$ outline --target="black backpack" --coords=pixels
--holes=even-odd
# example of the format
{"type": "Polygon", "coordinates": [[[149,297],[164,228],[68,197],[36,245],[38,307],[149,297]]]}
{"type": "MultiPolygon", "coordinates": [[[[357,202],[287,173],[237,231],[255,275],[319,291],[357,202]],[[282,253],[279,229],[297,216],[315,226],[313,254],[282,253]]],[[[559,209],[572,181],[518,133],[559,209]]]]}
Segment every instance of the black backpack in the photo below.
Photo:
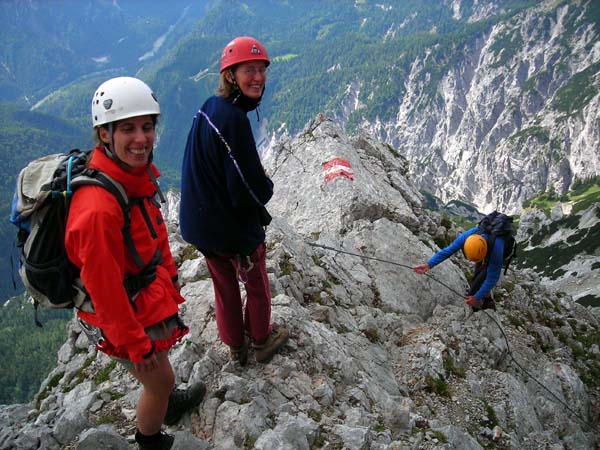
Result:
{"type": "Polygon", "coordinates": [[[495,211],[481,218],[478,224],[478,234],[488,234],[487,245],[488,251],[484,261],[487,266],[494,247],[496,238],[500,235],[504,240],[504,249],[503,256],[504,274],[506,275],[509,264],[516,255],[517,245],[514,235],[515,233],[513,226],[513,217],[495,211]]]}
{"type": "Polygon", "coordinates": [[[89,185],[101,186],[114,195],[123,211],[125,225],[122,231],[127,249],[141,271],[138,275],[125,277],[124,284],[134,308],[133,299],[138,291],[152,282],[156,275],[156,264],[161,262],[160,251],[147,265],[142,259],[134,246],[130,231],[130,213],[132,206],[141,199],[129,199],[122,185],[101,171],[88,168],[86,164],[91,153],[75,149],[66,154],[55,154],[42,157],[30,162],[19,174],[11,210],[10,221],[18,227],[16,245],[21,249],[19,274],[27,291],[34,301],[36,325],[41,326],[37,318],[37,305],[52,308],[76,308],[90,312],[94,311],[88,295],[79,276],[79,269],[68,259],[64,245],[65,232],[71,194],[80,186],[89,185]]]}

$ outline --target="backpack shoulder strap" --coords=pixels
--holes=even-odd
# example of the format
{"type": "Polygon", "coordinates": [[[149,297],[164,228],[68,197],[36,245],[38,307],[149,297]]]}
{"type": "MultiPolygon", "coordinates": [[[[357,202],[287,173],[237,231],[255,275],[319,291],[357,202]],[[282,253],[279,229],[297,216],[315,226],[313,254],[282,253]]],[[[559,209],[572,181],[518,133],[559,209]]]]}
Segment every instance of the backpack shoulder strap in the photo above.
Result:
{"type": "Polygon", "coordinates": [[[505,263],[504,268],[505,266],[504,274],[506,275],[510,264],[512,260],[516,255],[517,245],[516,239],[512,235],[508,235],[504,240],[505,248],[504,252],[505,258],[505,263]],[[507,255],[507,246],[509,250],[507,255]]]}
{"type": "Polygon", "coordinates": [[[102,187],[111,193],[117,200],[123,212],[124,220],[124,226],[122,230],[125,244],[136,265],[141,268],[145,267],[146,265],[135,247],[131,233],[131,224],[130,213],[132,205],[123,186],[117,181],[108,175],[96,169],[89,169],[80,175],[74,178],[71,183],[72,188],[88,185],[94,185],[102,187]]]}
{"type": "Polygon", "coordinates": [[[484,259],[484,263],[487,265],[485,266],[489,265],[489,262],[494,249],[496,238],[497,237],[495,233],[491,232],[490,232],[486,234],[488,236],[486,241],[487,243],[487,251],[486,255],[484,259]]]}

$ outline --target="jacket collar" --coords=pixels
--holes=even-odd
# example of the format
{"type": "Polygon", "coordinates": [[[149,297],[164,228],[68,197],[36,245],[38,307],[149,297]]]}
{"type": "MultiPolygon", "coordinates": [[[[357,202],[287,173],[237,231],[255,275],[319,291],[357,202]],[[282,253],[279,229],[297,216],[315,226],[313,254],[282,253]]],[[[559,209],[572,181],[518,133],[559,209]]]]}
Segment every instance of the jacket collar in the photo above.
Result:
{"type": "MultiPolygon", "coordinates": [[[[235,92],[228,97],[227,100],[241,109],[246,113],[255,109],[259,106],[262,99],[262,94],[259,99],[254,99],[249,97],[244,94],[238,89],[236,89],[235,92]]],[[[263,94],[264,96],[264,89],[263,94]]]]}
{"type": "MultiPolygon", "coordinates": [[[[156,191],[155,187],[151,180],[146,167],[137,168],[131,171],[126,171],[122,168],[114,161],[107,156],[103,148],[96,147],[93,152],[89,165],[90,168],[99,170],[105,173],[123,185],[129,197],[148,197],[153,196],[156,191]]],[[[150,162],[150,168],[157,179],[161,175],[154,165],[150,162]]]]}

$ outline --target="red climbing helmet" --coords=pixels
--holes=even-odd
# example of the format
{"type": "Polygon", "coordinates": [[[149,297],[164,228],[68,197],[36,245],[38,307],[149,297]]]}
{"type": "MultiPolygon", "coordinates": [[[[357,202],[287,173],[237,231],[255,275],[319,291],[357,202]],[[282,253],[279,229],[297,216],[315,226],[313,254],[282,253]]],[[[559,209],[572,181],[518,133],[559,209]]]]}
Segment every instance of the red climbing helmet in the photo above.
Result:
{"type": "Polygon", "coordinates": [[[220,72],[222,72],[226,69],[242,62],[259,60],[265,62],[267,66],[271,63],[264,47],[257,39],[246,36],[242,36],[234,39],[227,44],[223,50],[220,62],[220,72]]]}

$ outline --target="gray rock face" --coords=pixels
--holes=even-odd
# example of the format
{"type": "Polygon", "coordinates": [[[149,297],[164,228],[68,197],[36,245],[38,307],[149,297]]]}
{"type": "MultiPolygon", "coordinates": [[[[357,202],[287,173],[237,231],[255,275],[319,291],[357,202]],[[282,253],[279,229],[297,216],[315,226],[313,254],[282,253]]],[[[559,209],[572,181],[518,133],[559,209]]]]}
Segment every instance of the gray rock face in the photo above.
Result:
{"type": "MultiPolygon", "coordinates": [[[[538,192],[551,189],[562,194],[577,180],[600,175],[600,128],[598,119],[600,112],[600,95],[597,87],[597,66],[600,59],[599,29],[581,18],[593,3],[575,2],[560,3],[544,0],[507,20],[499,20],[488,33],[445,54],[441,62],[433,47],[411,62],[409,75],[405,75],[402,68],[390,67],[390,80],[394,77],[404,80],[404,91],[393,119],[368,119],[358,126],[399,149],[410,160],[412,180],[420,187],[435,194],[445,202],[457,199],[472,203],[485,213],[495,209],[517,214],[523,201],[538,192]],[[580,94],[589,87],[589,95],[580,94]]],[[[361,108],[381,106],[369,101],[379,83],[363,80],[357,75],[357,81],[349,86],[332,115],[342,123],[361,114],[361,108]]],[[[499,4],[452,1],[452,8],[457,19],[472,7],[477,11],[468,20],[475,22],[499,13],[499,4]]]]}
{"type": "Polygon", "coordinates": [[[541,282],[549,288],[567,293],[576,300],[598,305],[600,298],[600,257],[598,236],[600,232],[600,203],[596,202],[582,211],[571,212],[570,205],[564,205],[565,209],[569,210],[568,214],[563,211],[563,205],[557,205],[548,218],[543,211],[532,209],[525,210],[522,215],[517,238],[521,243],[520,258],[542,275],[541,282]]]}
{"type": "MultiPolygon", "coordinates": [[[[350,139],[333,122],[316,117],[299,136],[276,145],[266,164],[277,189],[269,208],[274,218],[267,234],[267,269],[273,293],[273,320],[288,327],[292,335],[286,347],[267,365],[257,364],[251,351],[246,368],[230,361],[227,348],[219,341],[214,314],[214,293],[202,258],[187,249],[175,232],[171,237],[173,251],[185,274],[183,317],[192,332],[169,353],[179,385],[202,380],[209,386],[205,400],[169,431],[176,432],[175,449],[300,449],[323,448],[368,449],[462,449],[503,448],[513,450],[548,448],[590,449],[600,444],[593,427],[598,427],[599,390],[589,377],[597,371],[598,346],[591,345],[600,327],[597,318],[565,296],[545,291],[534,273],[511,271],[494,291],[499,310],[469,314],[463,303],[466,263],[459,254],[430,272],[431,277],[416,275],[411,268],[427,259],[437,248],[432,239],[442,228],[440,217],[423,210],[421,195],[408,177],[407,161],[391,148],[364,137],[350,139]],[[327,166],[337,156],[337,165],[327,166]]],[[[31,405],[0,406],[0,448],[17,450],[35,448],[87,448],[101,441],[111,448],[122,448],[135,431],[135,405],[140,387],[126,371],[84,344],[73,321],[57,365],[31,405]]]]}

